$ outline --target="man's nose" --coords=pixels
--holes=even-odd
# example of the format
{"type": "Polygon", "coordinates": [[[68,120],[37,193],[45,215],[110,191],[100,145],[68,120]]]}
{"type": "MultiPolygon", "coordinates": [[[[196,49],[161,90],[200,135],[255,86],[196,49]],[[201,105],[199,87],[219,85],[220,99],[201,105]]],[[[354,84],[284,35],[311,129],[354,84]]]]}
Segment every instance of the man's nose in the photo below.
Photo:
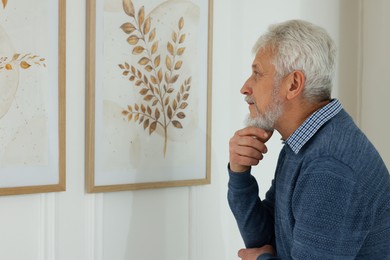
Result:
{"type": "Polygon", "coordinates": [[[252,93],[252,91],[249,84],[249,78],[244,84],[241,89],[240,92],[241,94],[246,95],[251,95],[252,93]]]}

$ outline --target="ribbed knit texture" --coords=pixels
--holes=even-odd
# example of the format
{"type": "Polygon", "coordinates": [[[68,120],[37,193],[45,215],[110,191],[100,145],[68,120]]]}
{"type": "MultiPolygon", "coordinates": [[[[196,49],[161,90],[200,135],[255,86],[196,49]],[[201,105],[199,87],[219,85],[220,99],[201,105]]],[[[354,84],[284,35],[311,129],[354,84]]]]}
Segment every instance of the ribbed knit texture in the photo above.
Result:
{"type": "Polygon", "coordinates": [[[266,253],[257,259],[389,259],[390,259],[390,177],[385,165],[379,154],[363,133],[359,130],[345,111],[341,110],[338,114],[324,124],[298,152],[294,153],[290,146],[285,144],[280,153],[274,179],[265,199],[261,201],[258,195],[258,184],[249,171],[241,174],[229,172],[228,197],[229,204],[237,222],[246,247],[251,248],[270,244],[274,246],[277,252],[277,258],[273,258],[266,253]]]}

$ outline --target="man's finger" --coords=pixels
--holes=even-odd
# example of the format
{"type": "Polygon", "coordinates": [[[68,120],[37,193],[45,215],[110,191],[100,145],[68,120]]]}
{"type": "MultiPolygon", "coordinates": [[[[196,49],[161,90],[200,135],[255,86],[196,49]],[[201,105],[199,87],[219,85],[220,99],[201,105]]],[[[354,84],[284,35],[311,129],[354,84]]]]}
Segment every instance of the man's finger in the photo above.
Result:
{"type": "Polygon", "coordinates": [[[242,258],[243,256],[244,258],[245,253],[245,249],[240,249],[238,252],[238,257],[242,258]]]}
{"type": "Polygon", "coordinates": [[[243,129],[237,131],[236,134],[240,136],[250,136],[254,137],[263,142],[265,142],[269,140],[273,133],[272,131],[266,131],[262,129],[255,127],[247,127],[243,129]]]}

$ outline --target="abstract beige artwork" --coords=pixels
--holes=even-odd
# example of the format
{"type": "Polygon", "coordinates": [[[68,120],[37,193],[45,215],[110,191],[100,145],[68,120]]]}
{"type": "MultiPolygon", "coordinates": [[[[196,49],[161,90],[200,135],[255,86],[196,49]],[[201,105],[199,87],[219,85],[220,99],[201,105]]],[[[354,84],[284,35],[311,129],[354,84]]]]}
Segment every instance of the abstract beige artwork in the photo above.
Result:
{"type": "Polygon", "coordinates": [[[60,6],[66,1],[54,1],[50,4],[42,0],[34,1],[2,0],[0,7],[0,191],[0,195],[64,190],[64,178],[60,173],[60,157],[60,102],[59,96],[61,91],[60,84],[59,77],[64,73],[60,71],[59,38],[60,6]]]}
{"type": "Polygon", "coordinates": [[[89,81],[87,97],[88,109],[87,114],[89,119],[87,133],[87,190],[91,192],[191,185],[209,183],[211,80],[211,26],[212,2],[205,0],[201,1],[175,0],[103,0],[89,2],[89,32],[95,32],[89,35],[89,81]]]}

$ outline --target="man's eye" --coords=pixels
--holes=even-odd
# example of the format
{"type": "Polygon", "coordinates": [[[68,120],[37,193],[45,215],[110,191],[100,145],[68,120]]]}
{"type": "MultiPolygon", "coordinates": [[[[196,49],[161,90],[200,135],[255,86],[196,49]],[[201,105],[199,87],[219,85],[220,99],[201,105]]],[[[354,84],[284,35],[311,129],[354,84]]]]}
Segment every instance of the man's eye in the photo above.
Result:
{"type": "Polygon", "coordinates": [[[256,71],[254,71],[253,74],[255,78],[259,78],[261,75],[262,74],[256,71]]]}

